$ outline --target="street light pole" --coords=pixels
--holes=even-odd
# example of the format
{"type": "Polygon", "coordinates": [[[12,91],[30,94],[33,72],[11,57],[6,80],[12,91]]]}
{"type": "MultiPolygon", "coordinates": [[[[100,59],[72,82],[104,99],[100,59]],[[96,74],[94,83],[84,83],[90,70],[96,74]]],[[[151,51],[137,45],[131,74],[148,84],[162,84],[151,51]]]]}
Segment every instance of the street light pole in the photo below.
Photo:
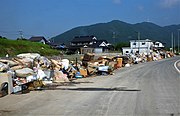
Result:
{"type": "Polygon", "coordinates": [[[138,46],[136,43],[135,47],[138,47],[138,53],[140,53],[139,49],[140,51],[140,32],[135,31],[136,34],[137,32],[137,38],[138,40],[134,42],[138,43],[138,46]]]}
{"type": "Polygon", "coordinates": [[[113,41],[115,45],[116,41],[115,43],[116,34],[115,31],[114,33],[113,31],[113,41]]]}
{"type": "Polygon", "coordinates": [[[176,53],[176,41],[175,43],[176,39],[174,36],[173,40],[174,38],[174,53],[176,53]]]}
{"type": "Polygon", "coordinates": [[[178,29],[178,54],[180,52],[179,49],[179,40],[180,34],[179,36],[180,29],[178,29]]]}
{"type": "Polygon", "coordinates": [[[171,38],[172,50],[172,54],[173,52],[173,42],[174,44],[173,37],[173,33],[172,31],[171,38]]]}
{"type": "Polygon", "coordinates": [[[140,32],[138,32],[138,51],[140,54],[140,32]]]}

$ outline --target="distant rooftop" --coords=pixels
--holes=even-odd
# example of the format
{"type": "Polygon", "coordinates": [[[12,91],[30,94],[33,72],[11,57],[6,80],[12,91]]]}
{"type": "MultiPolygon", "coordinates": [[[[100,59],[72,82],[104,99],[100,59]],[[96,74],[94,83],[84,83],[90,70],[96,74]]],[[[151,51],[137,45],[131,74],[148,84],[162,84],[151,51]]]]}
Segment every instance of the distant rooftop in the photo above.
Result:
{"type": "Polygon", "coordinates": [[[95,36],[91,35],[93,36],[78,36],[74,37],[72,41],[70,42],[83,42],[88,41],[97,40],[95,36]]]}

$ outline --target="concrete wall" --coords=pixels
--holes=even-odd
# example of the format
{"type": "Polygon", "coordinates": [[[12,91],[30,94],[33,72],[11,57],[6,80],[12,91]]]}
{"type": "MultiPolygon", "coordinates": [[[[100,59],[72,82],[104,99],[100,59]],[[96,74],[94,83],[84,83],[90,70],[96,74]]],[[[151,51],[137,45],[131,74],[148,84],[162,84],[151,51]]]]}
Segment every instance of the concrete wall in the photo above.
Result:
{"type": "Polygon", "coordinates": [[[94,53],[103,53],[103,49],[101,48],[94,48],[94,53]]]}

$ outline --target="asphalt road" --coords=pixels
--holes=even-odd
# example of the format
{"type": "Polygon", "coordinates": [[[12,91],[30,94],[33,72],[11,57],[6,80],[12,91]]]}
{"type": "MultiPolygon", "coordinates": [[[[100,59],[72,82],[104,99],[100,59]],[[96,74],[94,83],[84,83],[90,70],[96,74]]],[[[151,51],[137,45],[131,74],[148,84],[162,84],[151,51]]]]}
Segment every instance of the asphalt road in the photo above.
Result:
{"type": "Polygon", "coordinates": [[[0,115],[5,116],[5,115],[28,116],[48,116],[53,115],[62,116],[180,116],[180,73],[174,68],[174,64],[180,57],[176,57],[172,58],[166,59],[159,61],[151,62],[135,65],[129,68],[122,68],[115,71],[115,75],[105,76],[101,76],[93,78],[79,79],[77,84],[76,82],[70,86],[60,86],[54,90],[36,91],[31,92],[27,94],[13,95],[9,95],[0,99],[0,115]]]}

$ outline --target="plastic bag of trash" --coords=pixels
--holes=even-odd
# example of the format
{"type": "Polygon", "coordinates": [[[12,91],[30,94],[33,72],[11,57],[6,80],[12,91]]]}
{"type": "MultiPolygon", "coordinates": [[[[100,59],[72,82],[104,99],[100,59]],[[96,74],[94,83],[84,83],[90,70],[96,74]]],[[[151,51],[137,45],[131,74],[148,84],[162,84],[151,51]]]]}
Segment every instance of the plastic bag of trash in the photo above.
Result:
{"type": "Polygon", "coordinates": [[[15,71],[16,76],[21,77],[26,77],[34,74],[33,70],[29,68],[25,68],[16,70],[15,71]]]}
{"type": "Polygon", "coordinates": [[[46,74],[40,69],[38,69],[37,72],[37,79],[41,80],[46,77],[46,74]]]}
{"type": "Polygon", "coordinates": [[[37,76],[35,75],[31,75],[26,77],[27,82],[31,82],[35,80],[37,80],[37,76]]]}
{"type": "Polygon", "coordinates": [[[124,67],[128,67],[132,66],[128,63],[124,65],[126,66],[124,67]]]}
{"type": "Polygon", "coordinates": [[[68,69],[69,65],[69,60],[67,59],[62,59],[61,63],[62,65],[62,69],[63,67],[66,71],[68,69]]]}

